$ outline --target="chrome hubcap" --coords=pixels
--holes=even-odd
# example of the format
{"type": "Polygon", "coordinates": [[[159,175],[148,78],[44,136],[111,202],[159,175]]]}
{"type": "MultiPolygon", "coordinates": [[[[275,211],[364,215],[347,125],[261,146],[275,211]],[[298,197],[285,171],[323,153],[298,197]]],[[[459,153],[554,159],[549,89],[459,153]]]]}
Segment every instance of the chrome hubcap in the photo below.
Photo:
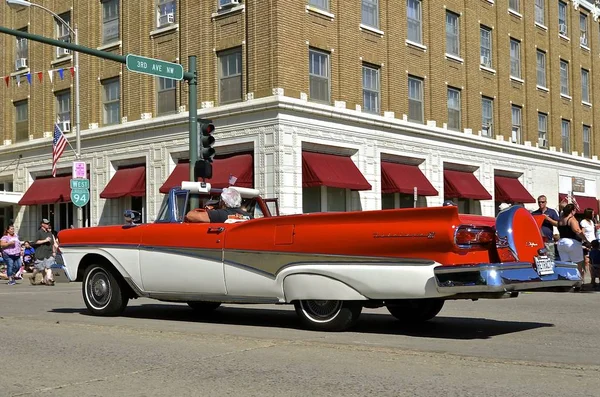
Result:
{"type": "Polygon", "coordinates": [[[339,313],[343,305],[342,301],[324,300],[309,300],[307,301],[301,301],[300,304],[303,312],[311,321],[323,323],[333,320],[339,313]]]}

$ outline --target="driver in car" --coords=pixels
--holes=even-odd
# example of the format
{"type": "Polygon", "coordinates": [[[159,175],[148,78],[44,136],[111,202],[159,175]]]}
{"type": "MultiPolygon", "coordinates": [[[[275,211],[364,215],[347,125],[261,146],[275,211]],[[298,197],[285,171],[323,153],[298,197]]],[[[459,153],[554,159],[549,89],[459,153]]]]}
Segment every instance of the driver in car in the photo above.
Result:
{"type": "Polygon", "coordinates": [[[237,190],[230,188],[224,188],[222,191],[219,202],[216,208],[195,209],[188,212],[185,217],[185,222],[208,223],[232,223],[252,219],[252,216],[247,212],[241,209],[242,198],[240,194],[237,190]]]}

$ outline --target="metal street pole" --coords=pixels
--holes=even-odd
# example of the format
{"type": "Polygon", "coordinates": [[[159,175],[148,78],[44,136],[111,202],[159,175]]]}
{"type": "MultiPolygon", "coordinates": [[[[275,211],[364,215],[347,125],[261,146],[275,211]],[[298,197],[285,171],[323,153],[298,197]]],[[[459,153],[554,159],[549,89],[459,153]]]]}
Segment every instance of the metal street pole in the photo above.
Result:
{"type": "MultiPolygon", "coordinates": [[[[198,146],[197,123],[197,63],[196,56],[188,56],[188,73],[192,74],[193,78],[188,81],[189,85],[189,96],[188,100],[189,112],[189,166],[190,168],[189,173],[190,181],[196,182],[198,178],[195,172],[195,165],[198,159],[198,146]]],[[[199,208],[199,198],[195,195],[191,195],[190,200],[190,208],[199,208]]]]}
{"type": "MultiPolygon", "coordinates": [[[[81,157],[81,135],[80,112],[80,80],[79,57],[79,51],[74,51],[75,85],[75,105],[76,127],[76,158],[78,161],[81,157]]],[[[76,227],[79,228],[83,227],[83,208],[79,206],[76,206],[76,227]]],[[[79,45],[78,38],[78,29],[76,24],[73,32],[75,45],[79,45]]]]}

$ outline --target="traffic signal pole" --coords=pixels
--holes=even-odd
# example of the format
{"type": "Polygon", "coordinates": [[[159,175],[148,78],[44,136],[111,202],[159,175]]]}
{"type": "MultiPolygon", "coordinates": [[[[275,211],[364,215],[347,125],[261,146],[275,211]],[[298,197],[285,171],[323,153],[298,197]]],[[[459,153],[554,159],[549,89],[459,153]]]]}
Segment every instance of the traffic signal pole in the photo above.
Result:
{"type": "MultiPolygon", "coordinates": [[[[190,74],[194,77],[188,80],[189,88],[189,169],[189,173],[190,181],[195,182],[198,180],[195,169],[196,169],[195,165],[198,159],[198,145],[197,122],[197,71],[196,56],[188,56],[188,67],[189,71],[185,74],[190,74]]],[[[199,197],[195,195],[190,195],[190,208],[199,208],[199,197]]]]}

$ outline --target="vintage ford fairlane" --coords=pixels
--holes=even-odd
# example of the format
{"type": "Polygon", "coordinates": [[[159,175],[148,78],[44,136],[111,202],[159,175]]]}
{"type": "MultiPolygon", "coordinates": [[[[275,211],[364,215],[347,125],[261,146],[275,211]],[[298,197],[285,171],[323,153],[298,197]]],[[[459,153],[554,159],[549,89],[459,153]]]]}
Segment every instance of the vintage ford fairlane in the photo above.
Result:
{"type": "Polygon", "coordinates": [[[245,209],[255,215],[255,219],[234,223],[188,223],[184,220],[191,201],[201,203],[220,194],[220,189],[210,189],[210,184],[188,183],[171,190],[156,221],[150,224],[133,224],[64,230],[59,235],[67,276],[72,281],[82,281],[83,301],[93,315],[112,316],[121,314],[131,298],[145,297],[170,302],[184,302],[201,314],[218,308],[221,303],[258,303],[293,304],[303,325],[312,329],[332,331],[346,330],[356,322],[363,307],[372,308],[385,306],[393,316],[404,322],[426,321],[436,316],[446,300],[515,297],[522,291],[568,291],[581,285],[581,277],[575,264],[551,260],[546,254],[538,222],[522,206],[513,206],[501,212],[497,218],[459,214],[456,207],[445,207],[289,215],[279,216],[273,201],[263,200],[255,189],[235,188],[242,194],[245,209]]]}

